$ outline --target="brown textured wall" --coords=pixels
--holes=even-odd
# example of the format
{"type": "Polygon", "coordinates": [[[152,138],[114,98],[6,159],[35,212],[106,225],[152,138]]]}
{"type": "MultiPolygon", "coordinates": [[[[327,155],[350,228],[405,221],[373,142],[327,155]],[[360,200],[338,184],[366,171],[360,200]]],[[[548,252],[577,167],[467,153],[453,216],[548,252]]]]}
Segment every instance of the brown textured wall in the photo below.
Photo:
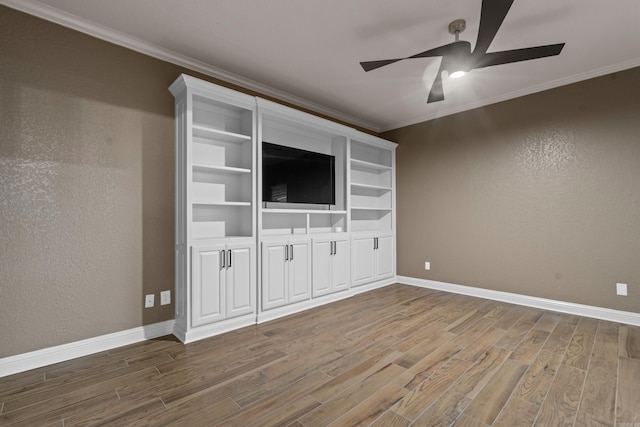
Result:
{"type": "Polygon", "coordinates": [[[166,88],[182,71],[176,67],[0,6],[0,299],[2,306],[0,313],[0,357],[105,334],[173,318],[173,305],[143,309],[143,295],[173,288],[173,169],[173,98],[166,88]]]}
{"type": "Polygon", "coordinates": [[[640,67],[467,112],[387,132],[382,136],[397,142],[398,275],[409,276],[635,312],[640,311],[640,67]],[[629,297],[615,296],[615,282],[629,283],[629,297]],[[431,261],[431,271],[424,271],[424,261],[431,261]]]}

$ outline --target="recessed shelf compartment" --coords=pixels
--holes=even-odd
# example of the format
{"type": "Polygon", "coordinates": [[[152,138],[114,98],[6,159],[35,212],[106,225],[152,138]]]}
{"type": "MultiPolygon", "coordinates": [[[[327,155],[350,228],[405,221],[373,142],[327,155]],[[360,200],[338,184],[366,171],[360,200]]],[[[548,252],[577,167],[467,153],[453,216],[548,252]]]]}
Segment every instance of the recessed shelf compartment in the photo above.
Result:
{"type": "Polygon", "coordinates": [[[366,231],[390,231],[392,228],[392,210],[388,209],[374,209],[366,208],[364,209],[352,208],[351,217],[352,221],[351,226],[351,232],[366,231]]]}
{"type": "Polygon", "coordinates": [[[236,237],[248,237],[252,236],[251,221],[252,212],[250,203],[225,203],[212,205],[197,204],[193,205],[193,220],[191,226],[192,239],[236,237]]]}
{"type": "Polygon", "coordinates": [[[266,209],[262,211],[262,235],[269,235],[313,234],[322,233],[327,233],[346,232],[346,216],[347,212],[343,210],[338,211],[320,210],[274,209],[266,209]]]}

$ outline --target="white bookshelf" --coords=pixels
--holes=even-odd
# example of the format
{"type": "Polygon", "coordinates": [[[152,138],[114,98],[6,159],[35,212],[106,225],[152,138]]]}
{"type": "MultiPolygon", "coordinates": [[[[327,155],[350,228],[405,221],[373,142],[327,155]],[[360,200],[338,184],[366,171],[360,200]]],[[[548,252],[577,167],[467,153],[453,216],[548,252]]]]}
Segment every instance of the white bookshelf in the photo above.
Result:
{"type": "Polygon", "coordinates": [[[255,155],[256,113],[255,98],[184,75],[178,78],[170,88],[176,103],[176,289],[175,294],[176,316],[175,334],[185,343],[223,330],[231,325],[250,324],[255,320],[256,292],[256,212],[256,160],[255,155]]]}

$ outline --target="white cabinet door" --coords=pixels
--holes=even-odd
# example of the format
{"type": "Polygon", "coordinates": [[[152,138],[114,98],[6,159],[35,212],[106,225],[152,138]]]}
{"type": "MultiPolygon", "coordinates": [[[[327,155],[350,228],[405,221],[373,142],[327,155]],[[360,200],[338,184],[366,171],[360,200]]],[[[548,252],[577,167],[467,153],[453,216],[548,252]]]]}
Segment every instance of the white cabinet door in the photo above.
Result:
{"type": "Polygon", "coordinates": [[[375,276],[374,261],[374,239],[371,237],[357,237],[352,239],[352,255],[351,259],[352,275],[352,286],[358,286],[373,281],[375,276]]]}
{"type": "Polygon", "coordinates": [[[334,241],[334,254],[332,257],[332,264],[331,268],[333,291],[339,291],[349,289],[349,260],[348,241],[344,239],[334,241]]]}
{"type": "Polygon", "coordinates": [[[313,239],[313,261],[312,265],[313,273],[312,285],[314,298],[320,296],[328,294],[332,292],[332,273],[331,269],[332,259],[332,241],[328,239],[313,239]]]}
{"type": "Polygon", "coordinates": [[[285,260],[285,249],[288,244],[287,240],[278,241],[262,242],[262,309],[265,310],[281,306],[287,304],[287,281],[289,262],[285,260]]]}
{"type": "Polygon", "coordinates": [[[253,245],[239,244],[229,244],[227,248],[226,289],[226,317],[229,318],[254,312],[255,300],[255,253],[253,245]]]}
{"type": "Polygon", "coordinates": [[[377,280],[390,277],[393,275],[393,238],[390,236],[384,236],[382,237],[378,237],[377,249],[375,250],[376,266],[376,278],[377,280]]]}
{"type": "Polygon", "coordinates": [[[311,250],[309,240],[303,241],[293,241],[289,242],[289,274],[288,278],[289,298],[289,303],[299,302],[310,298],[311,270],[311,250]]]}
{"type": "Polygon", "coordinates": [[[225,318],[225,280],[226,258],[225,246],[221,244],[201,247],[192,246],[192,326],[198,326],[218,321],[225,318]]]}

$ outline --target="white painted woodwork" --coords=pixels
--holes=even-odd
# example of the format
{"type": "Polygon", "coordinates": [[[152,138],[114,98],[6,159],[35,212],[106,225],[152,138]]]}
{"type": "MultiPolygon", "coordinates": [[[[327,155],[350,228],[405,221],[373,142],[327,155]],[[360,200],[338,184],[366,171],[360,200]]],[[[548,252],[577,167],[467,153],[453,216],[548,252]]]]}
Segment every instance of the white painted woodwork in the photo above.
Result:
{"type": "Polygon", "coordinates": [[[377,248],[374,252],[375,257],[376,275],[375,279],[378,280],[390,277],[394,275],[393,241],[393,236],[379,236],[377,243],[377,248]]]}
{"type": "Polygon", "coordinates": [[[306,239],[301,241],[290,241],[289,246],[289,275],[288,279],[289,295],[289,303],[303,301],[309,299],[311,295],[311,245],[310,240],[306,239]]]}
{"type": "Polygon", "coordinates": [[[225,315],[225,309],[224,296],[226,272],[223,266],[226,253],[224,244],[220,244],[201,247],[192,247],[192,256],[192,326],[198,326],[218,321],[224,319],[225,315]]]}
{"type": "Polygon", "coordinates": [[[227,251],[226,290],[226,318],[230,318],[254,313],[256,303],[255,299],[256,289],[255,268],[256,258],[254,245],[249,246],[237,243],[239,244],[227,244],[227,251]],[[227,256],[230,252],[231,257],[227,256]]]}
{"type": "Polygon", "coordinates": [[[374,281],[375,275],[374,244],[374,239],[371,237],[353,237],[351,244],[351,259],[352,281],[352,286],[359,286],[374,281]]]}
{"type": "Polygon", "coordinates": [[[349,289],[349,258],[348,243],[347,239],[343,237],[337,238],[329,237],[313,239],[313,278],[312,282],[313,292],[313,298],[339,291],[349,289]]]}
{"type": "Polygon", "coordinates": [[[395,144],[336,123],[266,100],[254,97],[183,75],[170,88],[176,100],[176,319],[174,333],[185,343],[260,321],[274,318],[341,298],[370,288],[384,285],[395,276],[395,144]],[[262,145],[263,141],[330,155],[335,157],[335,205],[262,203],[262,145]]]}
{"type": "Polygon", "coordinates": [[[349,270],[350,272],[350,259],[349,244],[347,239],[334,239],[334,253],[331,267],[333,292],[349,289],[350,279],[349,270]]]}
{"type": "Polygon", "coordinates": [[[311,251],[309,239],[290,240],[286,239],[276,239],[262,242],[262,310],[266,310],[297,302],[306,300],[310,298],[311,272],[311,251]]]}
{"type": "Polygon", "coordinates": [[[262,310],[266,310],[278,307],[287,304],[288,300],[287,290],[288,268],[288,260],[285,259],[285,251],[288,244],[288,239],[268,242],[262,242],[262,276],[261,280],[262,288],[262,310]]]}

